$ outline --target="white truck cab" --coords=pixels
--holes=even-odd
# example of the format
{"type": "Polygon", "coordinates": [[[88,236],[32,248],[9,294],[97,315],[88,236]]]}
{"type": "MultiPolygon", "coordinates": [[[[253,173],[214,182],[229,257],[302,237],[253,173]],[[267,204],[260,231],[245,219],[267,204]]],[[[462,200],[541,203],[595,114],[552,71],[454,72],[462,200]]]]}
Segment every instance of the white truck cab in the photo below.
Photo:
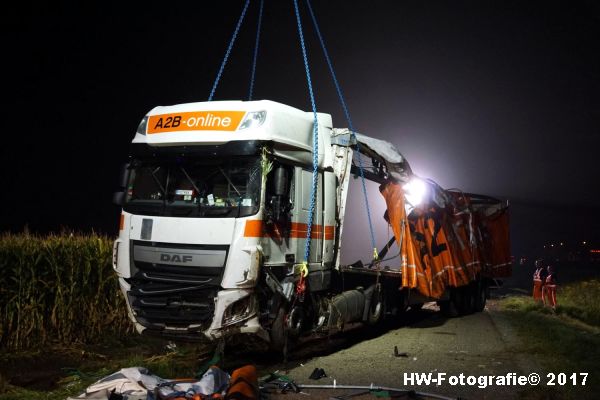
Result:
{"type": "MultiPolygon", "coordinates": [[[[386,314],[395,317],[407,308],[434,299],[450,311],[460,308],[465,310],[482,309],[487,292],[485,279],[493,277],[495,253],[502,259],[509,250],[493,253],[491,243],[507,243],[507,224],[477,237],[474,223],[506,208],[498,200],[484,196],[445,191],[430,181],[416,186],[428,189],[430,202],[418,209],[410,196],[425,191],[410,189],[414,177],[406,160],[391,143],[332,127],[331,115],[318,113],[318,177],[308,260],[304,260],[313,185],[313,133],[314,115],[276,102],[263,100],[201,102],[154,108],[143,118],[131,143],[130,159],[123,175],[122,191],[116,193],[115,201],[122,206],[119,235],[114,244],[113,261],[131,318],[138,331],[172,337],[215,340],[245,334],[261,338],[275,348],[282,348],[287,340],[308,332],[328,334],[350,323],[376,324],[386,314]],[[398,262],[388,266],[377,262],[340,266],[340,249],[350,176],[359,174],[387,189],[388,212],[392,206],[395,238],[402,253],[398,262]],[[352,164],[355,151],[370,159],[368,170],[352,164]],[[471,247],[456,247],[460,237],[472,239],[471,247]],[[449,243],[440,245],[435,238],[443,231],[449,243]]],[[[393,244],[394,238],[382,250],[381,256],[393,244]]]]}
{"type": "MultiPolygon", "coordinates": [[[[269,336],[260,318],[261,311],[267,313],[274,308],[262,303],[272,301],[267,295],[263,300],[256,297],[261,268],[267,268],[282,295],[289,297],[293,289],[293,277],[297,266],[303,262],[312,180],[313,114],[271,101],[218,101],[153,108],[143,119],[132,142],[128,176],[122,200],[123,207],[119,236],[114,245],[114,266],[133,321],[140,332],[148,330],[164,334],[201,335],[214,339],[232,332],[255,334],[269,341],[269,336]]],[[[311,291],[328,291],[337,254],[345,194],[342,190],[348,182],[352,152],[348,145],[332,148],[332,122],[329,114],[318,114],[319,150],[319,176],[316,208],[312,227],[309,278],[311,291]]]]}

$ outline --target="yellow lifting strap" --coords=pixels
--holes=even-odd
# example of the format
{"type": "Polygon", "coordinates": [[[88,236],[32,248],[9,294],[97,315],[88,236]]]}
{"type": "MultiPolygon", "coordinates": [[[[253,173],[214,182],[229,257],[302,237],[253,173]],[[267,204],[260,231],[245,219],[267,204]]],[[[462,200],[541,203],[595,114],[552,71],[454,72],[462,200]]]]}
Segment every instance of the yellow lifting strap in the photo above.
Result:
{"type": "Polygon", "coordinates": [[[309,274],[308,265],[306,261],[300,264],[300,269],[299,271],[302,277],[304,278],[309,274]]]}

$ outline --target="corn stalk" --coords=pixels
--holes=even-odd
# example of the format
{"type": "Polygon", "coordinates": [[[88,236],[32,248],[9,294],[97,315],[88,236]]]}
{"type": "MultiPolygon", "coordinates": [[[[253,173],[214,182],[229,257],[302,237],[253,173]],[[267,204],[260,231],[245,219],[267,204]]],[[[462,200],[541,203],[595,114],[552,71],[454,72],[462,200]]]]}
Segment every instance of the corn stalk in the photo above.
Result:
{"type": "Polygon", "coordinates": [[[118,282],[111,264],[112,240],[105,236],[94,234],[75,234],[71,233],[53,234],[43,237],[26,233],[19,234],[4,233],[0,235],[0,311],[4,317],[0,320],[0,349],[12,350],[41,347],[49,343],[69,344],[76,343],[96,343],[107,336],[122,336],[133,332],[127,316],[124,301],[118,289],[118,282]]]}

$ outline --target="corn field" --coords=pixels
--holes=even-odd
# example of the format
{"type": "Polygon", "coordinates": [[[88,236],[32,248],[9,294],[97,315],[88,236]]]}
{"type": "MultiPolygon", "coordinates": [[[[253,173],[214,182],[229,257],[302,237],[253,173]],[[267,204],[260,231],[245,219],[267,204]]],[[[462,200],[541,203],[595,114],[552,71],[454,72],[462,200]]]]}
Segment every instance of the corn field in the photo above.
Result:
{"type": "Polygon", "coordinates": [[[52,343],[66,345],[74,343],[97,343],[109,335],[120,336],[132,332],[132,327],[127,317],[125,303],[118,289],[118,282],[111,265],[112,249],[112,240],[105,236],[94,234],[68,234],[37,236],[26,233],[18,234],[0,234],[0,304],[2,316],[0,323],[0,349],[11,350],[35,348],[52,343]]]}

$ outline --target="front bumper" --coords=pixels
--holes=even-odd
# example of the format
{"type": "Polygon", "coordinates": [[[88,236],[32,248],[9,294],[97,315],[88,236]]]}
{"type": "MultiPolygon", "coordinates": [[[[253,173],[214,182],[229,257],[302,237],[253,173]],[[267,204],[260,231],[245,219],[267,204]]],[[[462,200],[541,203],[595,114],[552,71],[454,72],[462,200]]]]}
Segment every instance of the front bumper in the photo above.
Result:
{"type": "Polygon", "coordinates": [[[223,321],[229,307],[244,299],[250,304],[256,304],[255,292],[250,289],[235,289],[219,290],[212,299],[205,299],[213,302],[210,312],[204,315],[201,320],[196,321],[190,320],[186,313],[186,309],[178,304],[167,304],[161,315],[151,315],[143,308],[144,304],[140,307],[139,299],[132,295],[132,286],[124,279],[119,277],[119,284],[122,292],[126,299],[129,317],[135,325],[136,330],[140,333],[151,334],[169,337],[178,337],[189,339],[207,340],[212,341],[241,334],[248,334],[257,336],[265,341],[269,342],[269,333],[261,326],[258,316],[258,307],[252,307],[237,315],[229,313],[227,321],[223,321]]]}

